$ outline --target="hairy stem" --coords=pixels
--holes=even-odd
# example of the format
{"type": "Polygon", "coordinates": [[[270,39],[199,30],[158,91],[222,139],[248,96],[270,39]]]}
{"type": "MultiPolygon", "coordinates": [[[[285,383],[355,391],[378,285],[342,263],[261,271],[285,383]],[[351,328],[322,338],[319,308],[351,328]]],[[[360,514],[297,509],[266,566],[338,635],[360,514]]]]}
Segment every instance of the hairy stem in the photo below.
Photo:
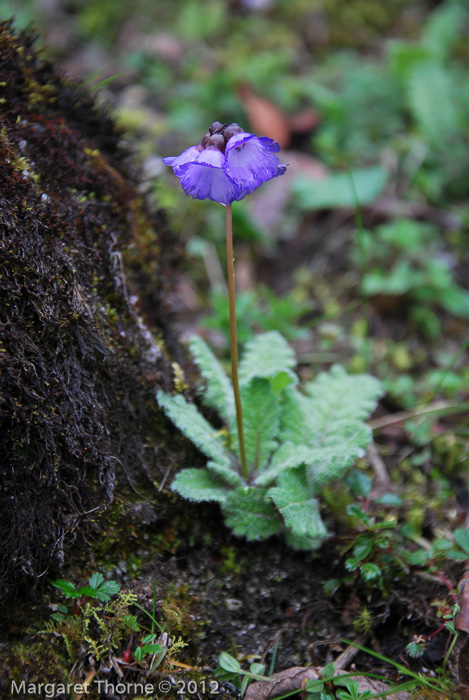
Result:
{"type": "Polygon", "coordinates": [[[236,319],[235,296],[235,277],[232,226],[232,209],[231,205],[226,205],[226,234],[227,256],[227,266],[229,301],[230,325],[231,357],[232,380],[236,412],[242,475],[244,479],[248,480],[248,474],[245,450],[241,399],[238,378],[238,361],[237,342],[236,319]]]}

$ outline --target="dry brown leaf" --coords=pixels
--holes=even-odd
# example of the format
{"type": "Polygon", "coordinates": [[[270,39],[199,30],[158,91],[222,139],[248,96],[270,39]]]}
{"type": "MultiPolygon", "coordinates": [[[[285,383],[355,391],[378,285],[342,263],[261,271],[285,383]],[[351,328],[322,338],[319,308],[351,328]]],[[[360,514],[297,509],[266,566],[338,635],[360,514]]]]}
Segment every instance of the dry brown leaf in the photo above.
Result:
{"type": "MultiPolygon", "coordinates": [[[[319,679],[322,669],[310,667],[294,667],[273,675],[271,681],[263,681],[254,683],[249,686],[245,696],[245,700],[271,700],[285,694],[300,690],[307,681],[313,679],[319,679]]],[[[374,694],[382,693],[389,691],[389,685],[369,678],[357,675],[354,679],[359,685],[360,691],[370,690],[374,694]]],[[[404,691],[398,691],[398,692],[387,695],[387,700],[410,700],[411,694],[404,691]]],[[[347,672],[338,670],[337,675],[347,672]]]]}
{"type": "Polygon", "coordinates": [[[239,89],[239,94],[245,108],[252,130],[256,133],[267,136],[278,142],[282,148],[287,147],[291,140],[292,133],[305,134],[312,131],[321,122],[321,117],[318,111],[311,108],[306,109],[292,115],[287,115],[277,106],[267,99],[257,94],[247,85],[243,84],[239,89]]]}
{"type": "Polygon", "coordinates": [[[271,138],[279,143],[281,148],[285,147],[289,144],[291,136],[291,131],[288,119],[278,107],[268,100],[256,94],[246,85],[242,85],[239,89],[239,93],[242,100],[250,123],[254,132],[271,138]]]}
{"type": "Polygon", "coordinates": [[[289,116],[289,122],[292,132],[301,134],[302,133],[306,133],[314,130],[318,126],[321,121],[321,116],[319,112],[310,108],[289,116]]]}

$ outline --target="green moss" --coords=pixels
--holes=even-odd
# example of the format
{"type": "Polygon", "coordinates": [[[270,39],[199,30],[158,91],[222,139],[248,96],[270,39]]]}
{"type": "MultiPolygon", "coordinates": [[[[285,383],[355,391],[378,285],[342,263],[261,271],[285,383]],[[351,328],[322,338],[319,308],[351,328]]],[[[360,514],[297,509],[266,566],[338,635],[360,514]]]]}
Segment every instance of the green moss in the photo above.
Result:
{"type": "Polygon", "coordinates": [[[223,563],[220,568],[220,571],[224,573],[231,573],[236,575],[240,575],[243,570],[243,562],[240,562],[237,557],[238,557],[237,553],[234,547],[225,547],[220,550],[220,552],[223,557],[223,563]]]}
{"type": "Polygon", "coordinates": [[[161,602],[161,609],[163,617],[167,625],[168,629],[172,635],[180,634],[190,637],[195,628],[196,616],[192,613],[196,604],[196,598],[190,594],[188,584],[171,584],[168,588],[165,596],[161,602]]]}
{"type": "Polygon", "coordinates": [[[1,461],[6,467],[0,502],[0,532],[3,536],[0,569],[0,598],[13,592],[24,574],[38,578],[48,567],[62,563],[69,546],[96,531],[96,515],[114,499],[116,480],[140,480],[150,485],[164,475],[164,457],[185,450],[182,438],[168,439],[173,430],[157,409],[152,388],[172,389],[171,353],[165,348],[169,326],[164,300],[178,256],[174,237],[169,236],[161,215],[151,213],[136,187],[139,178],[122,143],[122,134],[83,86],[67,81],[36,48],[31,33],[14,34],[9,23],[0,23],[0,78],[8,105],[0,136],[0,179],[2,183],[2,238],[0,242],[0,394],[1,461]],[[160,346],[153,346],[128,298],[138,290],[138,275],[127,278],[124,250],[131,247],[136,272],[142,250],[148,271],[143,283],[143,314],[146,300],[151,301],[151,316],[160,338],[160,346]]]}
{"type": "Polygon", "coordinates": [[[24,680],[31,678],[31,668],[40,669],[40,680],[44,683],[69,682],[69,663],[66,657],[60,651],[57,645],[49,639],[33,637],[26,643],[13,643],[3,658],[2,664],[4,669],[9,669],[9,676],[8,691],[13,681],[19,684],[24,680]]]}

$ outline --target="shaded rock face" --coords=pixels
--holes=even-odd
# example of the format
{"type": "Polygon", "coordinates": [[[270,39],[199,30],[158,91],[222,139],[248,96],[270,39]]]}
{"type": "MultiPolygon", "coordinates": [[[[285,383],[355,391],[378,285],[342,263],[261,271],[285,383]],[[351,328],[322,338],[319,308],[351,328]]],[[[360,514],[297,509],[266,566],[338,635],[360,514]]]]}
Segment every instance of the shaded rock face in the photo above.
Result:
{"type": "Polygon", "coordinates": [[[166,451],[163,436],[169,428],[155,408],[154,387],[172,388],[171,358],[166,347],[170,332],[164,301],[179,254],[177,244],[164,228],[164,222],[151,217],[135,188],[135,176],[115,125],[83,88],[67,81],[37,52],[30,34],[15,35],[7,22],[0,25],[0,475],[0,598],[10,595],[20,574],[39,578],[51,563],[63,561],[65,550],[79,532],[84,534],[98,511],[112,500],[116,475],[158,474],[158,462],[166,451]],[[159,338],[155,343],[130,300],[135,291],[130,289],[121,252],[132,245],[134,266],[142,239],[146,257],[150,252],[153,281],[151,317],[159,338]]]}

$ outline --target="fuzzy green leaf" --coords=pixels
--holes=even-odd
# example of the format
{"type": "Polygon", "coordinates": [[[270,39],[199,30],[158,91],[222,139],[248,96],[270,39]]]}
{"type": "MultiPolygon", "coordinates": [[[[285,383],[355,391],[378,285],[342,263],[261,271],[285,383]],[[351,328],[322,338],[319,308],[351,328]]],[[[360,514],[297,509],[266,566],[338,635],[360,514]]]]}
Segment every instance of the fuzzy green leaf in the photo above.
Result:
{"type": "Polygon", "coordinates": [[[216,436],[216,431],[200,413],[194,404],[189,404],[182,395],[170,396],[161,391],[157,391],[157,397],[158,403],[164,410],[166,414],[172,421],[183,433],[188,438],[207,456],[211,458],[217,463],[229,465],[229,457],[223,446],[216,436]]]}
{"type": "Polygon", "coordinates": [[[208,461],[206,468],[215,476],[222,479],[226,483],[235,488],[242,485],[243,482],[240,476],[234,467],[229,466],[225,463],[219,463],[215,461],[208,461]]]}
{"type": "Polygon", "coordinates": [[[318,502],[310,493],[305,475],[301,470],[291,471],[290,470],[280,475],[277,487],[271,488],[266,495],[271,498],[282,515],[286,526],[294,535],[316,539],[326,536],[327,532],[319,513],[318,502]]]}
{"type": "MultiPolygon", "coordinates": [[[[243,386],[241,392],[246,457],[249,473],[255,473],[263,469],[268,462],[270,455],[277,446],[277,438],[279,426],[280,407],[278,397],[272,392],[268,381],[264,379],[253,379],[247,386],[243,386]]],[[[236,431],[233,437],[234,449],[239,449],[236,431]]]]}
{"type": "Polygon", "coordinates": [[[281,443],[290,442],[299,445],[305,445],[309,444],[311,436],[315,428],[315,423],[310,411],[311,407],[310,399],[302,394],[296,388],[290,387],[285,391],[282,402],[281,426],[280,431],[281,443]]]}
{"type": "Polygon", "coordinates": [[[283,471],[280,459],[285,458],[285,468],[298,466],[303,463],[308,466],[308,478],[311,486],[317,491],[324,483],[338,477],[359,457],[365,454],[364,450],[371,441],[371,429],[361,420],[374,406],[381,385],[374,378],[359,374],[368,393],[356,391],[355,382],[349,382],[356,377],[350,377],[340,368],[334,368],[335,372],[331,377],[327,374],[319,375],[317,383],[309,383],[308,388],[313,397],[302,395],[298,390],[290,388],[285,392],[282,407],[280,439],[282,446],[274,456],[269,469],[259,477],[259,483],[265,484],[283,471]],[[283,448],[283,444],[296,444],[297,452],[292,448],[283,448]],[[350,393],[357,398],[354,404],[350,393]],[[372,380],[368,387],[367,379],[372,380]]]}
{"type": "Polygon", "coordinates": [[[245,385],[255,378],[264,378],[270,380],[273,390],[280,390],[291,384],[297,383],[297,379],[293,369],[296,364],[295,354],[286,341],[276,330],[256,336],[246,345],[243,357],[240,363],[239,374],[240,384],[245,385]]]}
{"type": "Polygon", "coordinates": [[[333,366],[329,373],[322,373],[305,387],[309,397],[298,402],[306,423],[311,431],[307,444],[317,452],[317,462],[311,464],[308,473],[308,478],[317,488],[327,481],[337,477],[360,456],[364,456],[364,451],[371,440],[371,430],[363,421],[375,407],[382,390],[380,382],[369,375],[348,375],[341,366],[333,366]]]}
{"type": "Polygon", "coordinates": [[[265,539],[278,532],[281,528],[281,521],[272,503],[266,499],[266,490],[257,488],[238,488],[229,494],[223,507],[227,526],[231,528],[236,535],[245,537],[249,540],[265,539]]]}
{"type": "Polygon", "coordinates": [[[316,453],[304,445],[297,445],[290,442],[284,442],[278,449],[273,456],[268,469],[259,474],[254,483],[255,485],[266,486],[275,480],[284,470],[296,468],[304,464],[310,464],[316,457],[316,453]]]}
{"type": "Polygon", "coordinates": [[[376,378],[365,374],[349,375],[344,368],[335,364],[328,373],[320,373],[314,381],[307,384],[305,388],[308,395],[314,399],[317,418],[321,419],[322,427],[327,429],[328,425],[341,419],[365,420],[376,406],[378,398],[382,395],[383,391],[381,384],[376,378]]]}
{"type": "Polygon", "coordinates": [[[289,531],[285,531],[285,540],[288,546],[294,549],[302,551],[310,551],[319,548],[322,544],[324,540],[324,537],[316,538],[303,537],[295,535],[289,531]]]}
{"type": "Polygon", "coordinates": [[[327,482],[340,477],[346,469],[352,465],[358,457],[363,457],[365,453],[365,447],[370,443],[372,435],[371,430],[366,424],[358,422],[351,422],[350,424],[341,426],[337,425],[337,432],[333,435],[321,436],[317,441],[318,446],[310,450],[311,461],[307,470],[308,479],[311,486],[317,491],[327,482]]]}
{"type": "Polygon", "coordinates": [[[178,473],[170,488],[184,498],[198,502],[205,501],[216,501],[220,503],[224,503],[229,492],[229,488],[226,483],[215,475],[204,469],[190,468],[192,469],[185,469],[178,473]]]}
{"type": "Polygon", "coordinates": [[[364,424],[355,422],[347,427],[354,430],[348,435],[337,435],[335,444],[312,447],[290,443],[283,443],[272,459],[270,466],[258,476],[254,483],[258,485],[267,486],[284,472],[305,464],[310,491],[317,493],[324,484],[340,476],[347,467],[351,466],[356,459],[364,455],[363,446],[369,444],[371,437],[371,430],[364,424]]]}
{"type": "Polygon", "coordinates": [[[229,426],[235,422],[235,409],[233,393],[233,388],[223,368],[211,350],[202,338],[195,336],[190,340],[190,350],[195,362],[199,368],[202,375],[207,382],[206,390],[203,395],[204,403],[212,408],[216,409],[229,426]]]}
{"type": "MultiPolygon", "coordinates": [[[[294,389],[290,389],[286,392],[283,403],[280,438],[282,445],[289,442],[297,445],[297,464],[302,463],[308,466],[308,479],[311,487],[316,491],[326,482],[339,477],[347,467],[351,466],[358,457],[364,456],[366,448],[372,437],[371,429],[360,418],[375,406],[377,394],[381,392],[379,383],[371,377],[363,376],[363,385],[368,391],[361,394],[357,391],[353,392],[356,402],[349,395],[350,389],[356,389],[355,383],[348,382],[351,378],[340,368],[336,368],[332,376],[322,374],[318,379],[318,384],[312,383],[307,386],[313,397],[304,396],[294,389]],[[368,387],[367,379],[372,380],[368,387]],[[341,393],[340,386],[344,387],[341,393]]],[[[272,474],[261,475],[261,482],[266,484],[268,478],[283,471],[279,462],[280,453],[276,453],[271,464],[272,474]]],[[[292,460],[285,463],[294,468],[295,451],[293,451],[292,460]]]]}

